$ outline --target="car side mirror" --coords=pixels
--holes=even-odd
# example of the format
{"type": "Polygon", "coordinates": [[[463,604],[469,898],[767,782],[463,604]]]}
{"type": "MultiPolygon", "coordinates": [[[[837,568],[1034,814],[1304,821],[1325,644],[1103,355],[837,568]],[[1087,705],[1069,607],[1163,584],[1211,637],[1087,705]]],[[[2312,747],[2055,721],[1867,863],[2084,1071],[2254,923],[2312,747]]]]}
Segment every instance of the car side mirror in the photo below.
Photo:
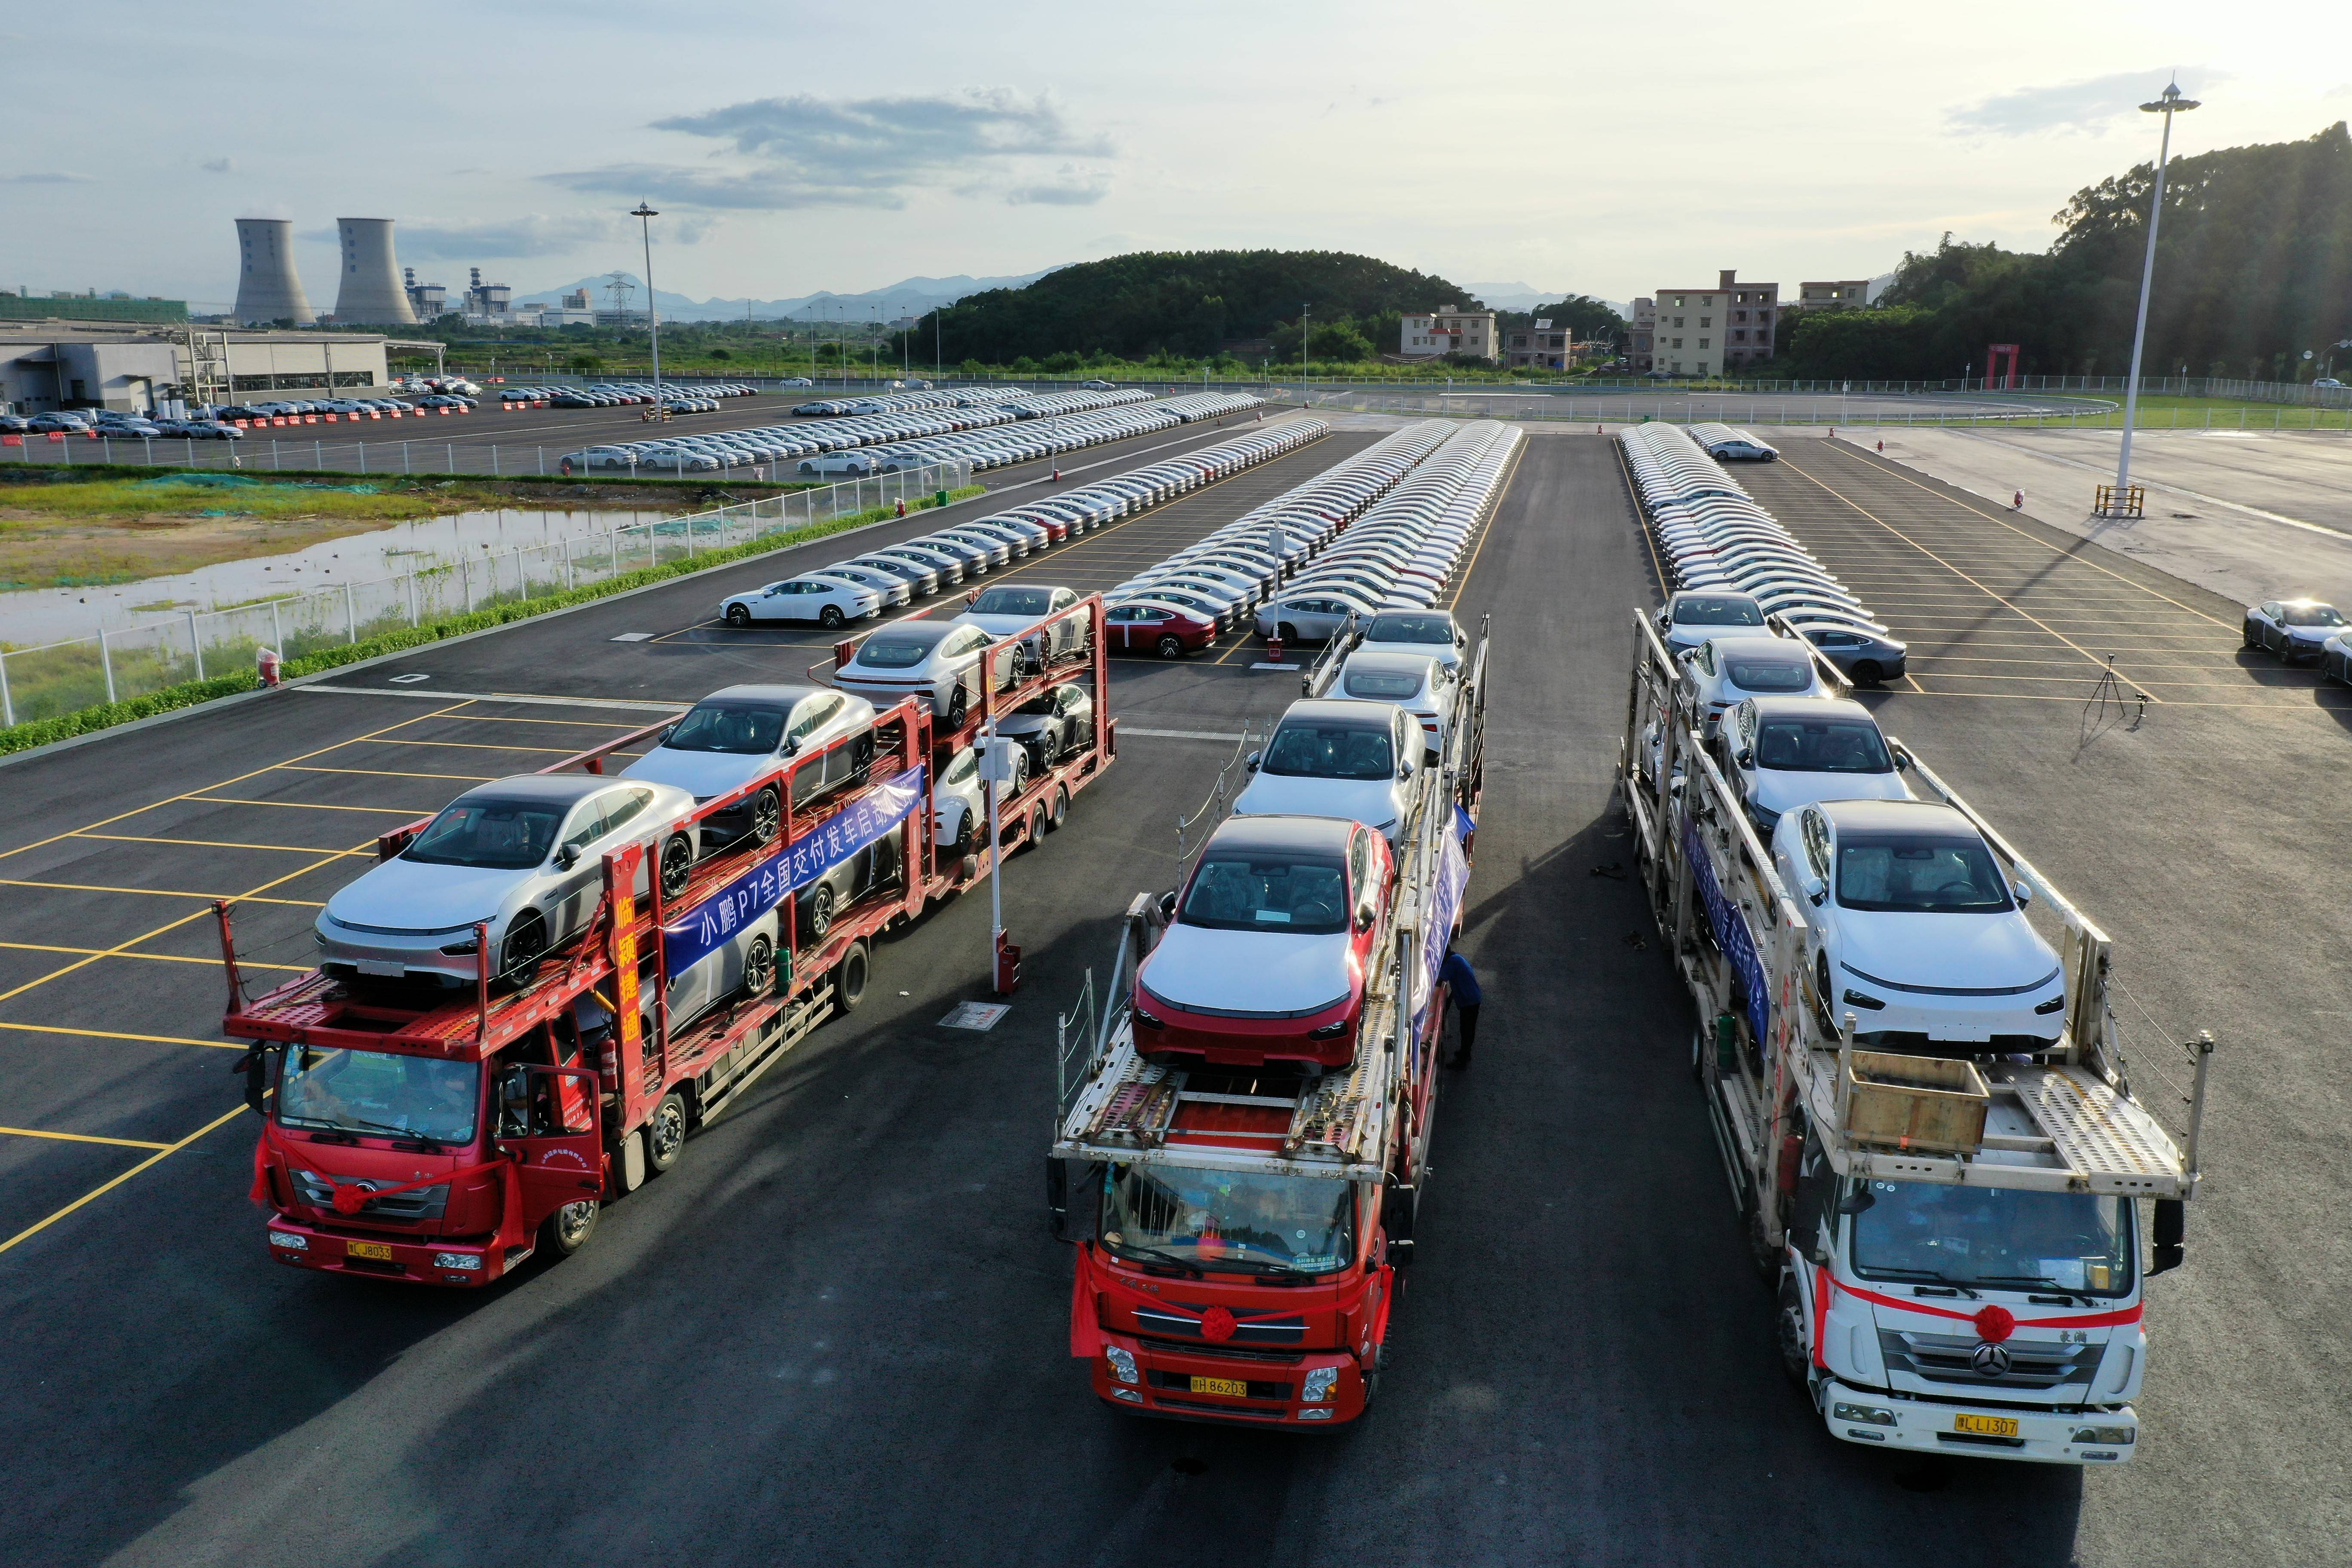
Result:
{"type": "Polygon", "coordinates": [[[1245,770],[1254,773],[1260,768],[1263,752],[1254,752],[1245,756],[1245,770]]]}
{"type": "Polygon", "coordinates": [[[2021,881],[2011,883],[2011,890],[2017,903],[2021,909],[2029,904],[2032,898],[2032,888],[2021,881]]]}
{"type": "Polygon", "coordinates": [[[1821,877],[1809,874],[1803,878],[1801,885],[1802,892],[1811,903],[1817,907],[1824,901],[1828,889],[1825,880],[1821,877]]]}
{"type": "Polygon", "coordinates": [[[781,749],[782,754],[788,756],[795,754],[800,748],[801,742],[800,738],[788,735],[783,740],[781,749]]]}
{"type": "Polygon", "coordinates": [[[1741,749],[1734,754],[1735,764],[1743,771],[1752,770],[1755,766],[1753,751],[1748,749],[1741,749]]]}
{"type": "Polygon", "coordinates": [[[1355,912],[1354,929],[1359,931],[1369,930],[1375,920],[1375,911],[1370,905],[1360,906],[1355,912]]]}
{"type": "Polygon", "coordinates": [[[1397,773],[1398,780],[1408,780],[1412,776],[1413,767],[1412,763],[1409,760],[1401,761],[1397,773]]]}
{"type": "Polygon", "coordinates": [[[569,870],[574,868],[583,857],[582,847],[576,844],[567,843],[559,847],[555,858],[558,866],[562,869],[569,870]]]}
{"type": "Polygon", "coordinates": [[[1891,749],[1895,770],[1899,772],[1907,772],[1913,766],[1913,758],[1906,749],[1897,746],[1891,749]]]}

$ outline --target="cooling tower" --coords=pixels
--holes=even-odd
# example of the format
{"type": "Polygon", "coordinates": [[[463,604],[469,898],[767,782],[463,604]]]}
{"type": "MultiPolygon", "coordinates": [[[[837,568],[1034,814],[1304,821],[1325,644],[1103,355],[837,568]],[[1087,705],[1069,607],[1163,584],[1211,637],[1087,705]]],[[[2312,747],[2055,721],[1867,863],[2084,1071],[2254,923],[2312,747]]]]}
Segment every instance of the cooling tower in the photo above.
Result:
{"type": "Polygon", "coordinates": [[[314,323],[318,314],[309,303],[291,255],[291,226],[289,220],[267,218],[240,218],[236,220],[242,260],[235,311],[236,321],[243,325],[266,327],[282,320],[306,327],[314,323]]]}
{"type": "Polygon", "coordinates": [[[416,319],[403,284],[394,254],[392,219],[342,218],[339,220],[342,273],[334,320],[341,324],[415,324],[416,319]]]}

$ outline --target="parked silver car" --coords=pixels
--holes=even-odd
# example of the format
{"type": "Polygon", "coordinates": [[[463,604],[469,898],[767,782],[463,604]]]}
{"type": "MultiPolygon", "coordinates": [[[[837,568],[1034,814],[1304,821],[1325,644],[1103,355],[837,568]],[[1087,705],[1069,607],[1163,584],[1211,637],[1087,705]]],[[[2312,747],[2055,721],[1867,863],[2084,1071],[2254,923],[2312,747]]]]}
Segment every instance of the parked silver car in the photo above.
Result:
{"type": "MultiPolygon", "coordinates": [[[[827,688],[802,685],[737,685],[707,696],[662,735],[658,743],[621,774],[685,789],[698,805],[750,784],[803,752],[814,752],[843,735],[865,737],[829,752],[823,763],[805,763],[792,775],[793,807],[800,808],[863,775],[875,750],[870,731],[876,710],[866,699],[827,688]]],[[[782,804],[772,784],[702,823],[702,844],[709,850],[745,837],[760,846],[773,841],[781,826],[782,804]]]]}
{"type": "Polygon", "coordinates": [[[658,862],[665,898],[684,894],[696,856],[692,834],[679,827],[696,806],[692,794],[670,784],[583,774],[530,774],[485,783],[459,796],[433,818],[400,854],[378,864],[331,897],[313,928],[323,971],[340,978],[427,981],[452,987],[473,984],[478,973],[475,924],[487,923],[496,977],[513,984],[529,980],[542,958],[581,935],[602,898],[602,856],[634,843],[648,847],[647,865],[658,862]]]}

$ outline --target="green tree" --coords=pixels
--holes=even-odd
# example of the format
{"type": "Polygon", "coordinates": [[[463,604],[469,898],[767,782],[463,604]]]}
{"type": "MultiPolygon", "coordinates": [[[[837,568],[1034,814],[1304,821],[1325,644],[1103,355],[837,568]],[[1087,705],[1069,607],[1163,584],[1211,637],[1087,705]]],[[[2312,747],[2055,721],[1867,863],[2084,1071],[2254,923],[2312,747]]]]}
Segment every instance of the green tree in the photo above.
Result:
{"type": "Polygon", "coordinates": [[[591,373],[602,370],[605,363],[602,355],[592,353],[575,353],[571,354],[568,361],[569,368],[578,373],[591,373]]]}

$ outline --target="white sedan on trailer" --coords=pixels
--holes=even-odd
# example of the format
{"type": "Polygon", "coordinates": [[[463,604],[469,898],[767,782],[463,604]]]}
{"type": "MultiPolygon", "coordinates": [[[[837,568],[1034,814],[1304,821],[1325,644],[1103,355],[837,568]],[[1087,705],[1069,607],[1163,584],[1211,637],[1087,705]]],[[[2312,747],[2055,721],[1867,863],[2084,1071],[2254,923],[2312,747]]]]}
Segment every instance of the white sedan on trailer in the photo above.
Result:
{"type": "Polygon", "coordinates": [[[1917,801],[1848,800],[1806,804],[1781,816],[1770,846],[1782,881],[1807,902],[1802,911],[1812,932],[1811,979],[1825,1025],[1854,1015],[1857,1044],[1905,1047],[1940,1043],[1973,1045],[1996,1052],[2037,1052],[2053,1047],[2063,1032],[2065,988],[2060,959],[2021,912],[2030,890],[2005,879],[1997,857],[1973,824],[1951,805],[1917,801]]]}
{"type": "Polygon", "coordinates": [[[1413,717],[1422,730],[1426,760],[1433,763],[1442,757],[1450,732],[1458,692],[1454,672],[1429,655],[1358,649],[1348,657],[1328,696],[1338,699],[1396,704],[1413,717]]]}
{"type": "Polygon", "coordinates": [[[1899,773],[1909,763],[1888,745],[1869,710],[1852,700],[1809,697],[1746,698],[1723,716],[1718,737],[1726,773],[1760,834],[1770,837],[1781,816],[1795,806],[1821,800],[1911,798],[1899,773]]]}
{"type": "Polygon", "coordinates": [[[740,629],[760,621],[814,622],[830,630],[880,613],[884,601],[880,593],[848,581],[815,574],[782,581],[723,601],[720,613],[727,625],[740,629]]]}
{"type": "Polygon", "coordinates": [[[1767,635],[1713,637],[1678,655],[1683,689],[1700,723],[1700,739],[1712,739],[1723,712],[1744,698],[1761,695],[1817,696],[1824,694],[1806,642],[1767,635]]]}

